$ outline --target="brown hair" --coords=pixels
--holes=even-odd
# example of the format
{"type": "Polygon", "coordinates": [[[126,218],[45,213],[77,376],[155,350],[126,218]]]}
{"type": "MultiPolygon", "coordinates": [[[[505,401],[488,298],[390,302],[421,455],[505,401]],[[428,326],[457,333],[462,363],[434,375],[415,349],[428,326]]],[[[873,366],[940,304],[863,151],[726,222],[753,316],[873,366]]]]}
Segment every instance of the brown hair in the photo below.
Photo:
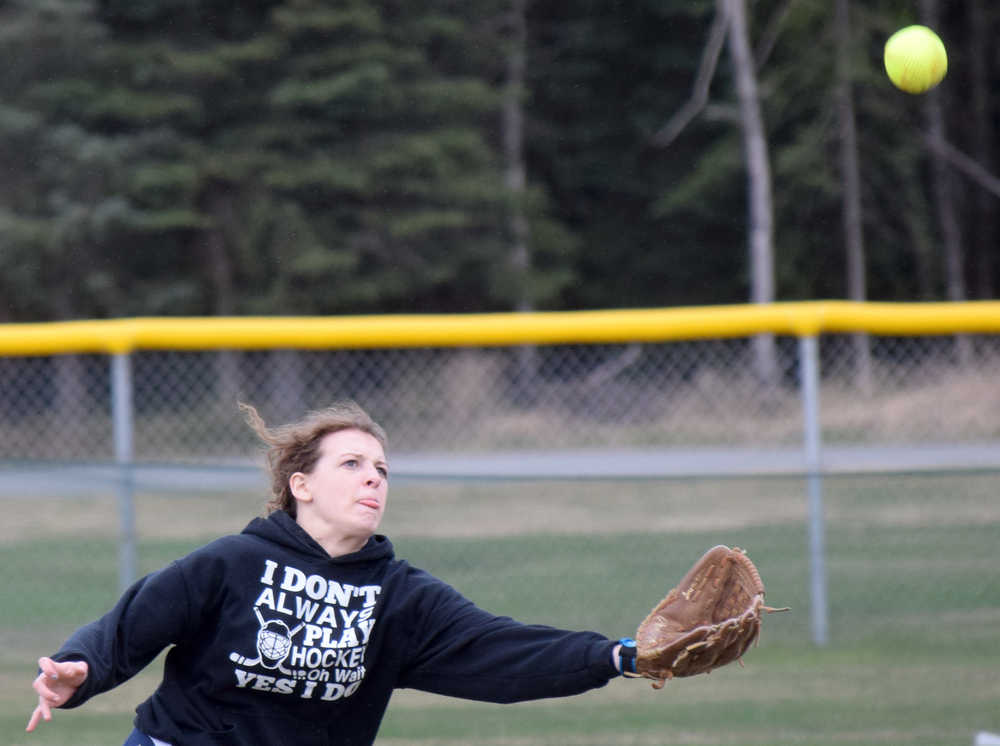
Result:
{"type": "Polygon", "coordinates": [[[310,473],[320,457],[320,443],[326,435],[343,430],[356,429],[373,436],[385,449],[387,441],[385,431],[354,401],[341,401],[319,410],[311,411],[299,421],[272,428],[268,427],[253,405],[240,402],[239,406],[247,422],[267,447],[266,456],[271,483],[272,498],[267,505],[267,513],[283,510],[295,518],[297,505],[289,484],[290,477],[297,472],[310,473]]]}

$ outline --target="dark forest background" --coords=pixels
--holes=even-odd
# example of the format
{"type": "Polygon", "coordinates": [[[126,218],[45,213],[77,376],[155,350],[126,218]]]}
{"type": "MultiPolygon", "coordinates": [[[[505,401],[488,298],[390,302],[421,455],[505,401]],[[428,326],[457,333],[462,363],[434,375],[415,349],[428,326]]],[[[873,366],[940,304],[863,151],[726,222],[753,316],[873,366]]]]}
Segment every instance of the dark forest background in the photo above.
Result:
{"type": "Polygon", "coordinates": [[[988,0],[630,0],[0,0],[0,322],[144,315],[320,314],[606,308],[832,298],[914,301],[994,297],[998,283],[995,155],[1000,6],[988,0]],[[893,88],[882,70],[882,46],[893,30],[918,21],[937,29],[949,50],[949,76],[929,95],[911,96],[893,88]]]}

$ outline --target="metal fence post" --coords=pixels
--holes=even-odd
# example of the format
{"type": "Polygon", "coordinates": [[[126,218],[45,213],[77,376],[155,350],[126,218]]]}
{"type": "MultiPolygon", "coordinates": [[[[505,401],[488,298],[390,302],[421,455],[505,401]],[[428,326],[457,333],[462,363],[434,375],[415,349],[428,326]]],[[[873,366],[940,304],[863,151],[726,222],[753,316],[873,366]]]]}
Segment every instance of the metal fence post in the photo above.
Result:
{"type": "Polygon", "coordinates": [[[818,338],[814,335],[799,336],[800,368],[804,423],[804,454],[807,485],[810,565],[811,615],[813,642],[820,647],[828,643],[828,613],[825,558],[824,521],[821,463],[821,429],[819,399],[819,369],[818,338]]]}
{"type": "Polygon", "coordinates": [[[135,581],[137,572],[135,525],[133,457],[134,453],[133,430],[133,395],[131,359],[128,353],[116,353],[111,356],[111,408],[114,455],[118,473],[117,492],[119,515],[119,586],[122,591],[135,581]]]}

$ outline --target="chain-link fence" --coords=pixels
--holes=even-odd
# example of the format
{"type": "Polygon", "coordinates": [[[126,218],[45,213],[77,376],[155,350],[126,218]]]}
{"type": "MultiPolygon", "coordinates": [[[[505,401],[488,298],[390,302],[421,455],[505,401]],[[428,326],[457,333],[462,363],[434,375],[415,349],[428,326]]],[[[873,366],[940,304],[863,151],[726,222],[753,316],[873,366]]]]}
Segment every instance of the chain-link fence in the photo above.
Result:
{"type": "MultiPolygon", "coordinates": [[[[130,355],[134,413],[134,459],[141,462],[230,463],[250,458],[253,441],[238,412],[237,401],[253,402],[269,422],[280,423],[338,398],[354,398],[387,427],[393,454],[435,451],[462,454],[515,449],[644,448],[709,446],[743,448],[799,446],[804,438],[799,355],[794,339],[777,339],[777,376],[763,381],[753,366],[748,339],[624,345],[566,345],[526,348],[489,348],[304,351],[137,352],[130,355]]],[[[821,341],[820,417],[824,443],[862,446],[983,442],[1000,439],[999,337],[975,337],[968,358],[958,359],[953,337],[873,338],[867,378],[861,381],[851,337],[830,336],[821,341]]],[[[113,458],[109,356],[0,357],[0,450],[5,460],[101,461],[113,458]]]]}
{"type": "Polygon", "coordinates": [[[237,401],[252,402],[273,425],[340,398],[354,398],[387,427],[393,478],[385,529],[403,556],[437,573],[494,612],[621,636],[690,561],[712,542],[747,546],[769,584],[769,602],[795,606],[797,614],[767,623],[781,632],[768,645],[807,645],[817,634],[807,609],[816,604],[809,478],[822,474],[823,602],[834,644],[875,645],[891,625],[894,644],[954,651],[975,658],[969,648],[987,642],[983,625],[1000,630],[1000,588],[994,569],[1000,561],[1000,376],[1000,336],[869,337],[826,335],[818,343],[818,431],[822,448],[817,464],[807,460],[803,348],[795,338],[777,337],[772,373],[762,377],[752,339],[620,344],[343,350],[137,351],[125,356],[69,355],[0,358],[0,493],[7,517],[0,528],[0,551],[12,578],[3,590],[1,635],[6,663],[50,651],[71,628],[100,614],[117,596],[123,526],[132,533],[139,574],[153,569],[216,535],[239,530],[267,501],[257,443],[238,412],[237,401]],[[127,470],[122,468],[113,379],[114,366],[126,365],[129,445],[127,470]]]}

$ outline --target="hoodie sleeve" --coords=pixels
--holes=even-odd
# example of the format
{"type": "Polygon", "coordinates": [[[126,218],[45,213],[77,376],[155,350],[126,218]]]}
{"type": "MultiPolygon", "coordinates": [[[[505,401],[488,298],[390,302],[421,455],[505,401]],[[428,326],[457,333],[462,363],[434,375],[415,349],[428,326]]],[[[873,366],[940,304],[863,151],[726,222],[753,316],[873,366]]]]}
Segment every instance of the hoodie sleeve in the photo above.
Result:
{"type": "Polygon", "coordinates": [[[71,699],[62,706],[68,708],[79,706],[95,695],[107,691],[129,679],[154,660],[163,649],[181,639],[188,624],[190,608],[184,574],[176,562],[139,580],[125,592],[113,608],[102,617],[78,629],[51,658],[58,661],[77,660],[86,661],[89,668],[87,678],[71,699]]]}
{"type": "Polygon", "coordinates": [[[493,615],[479,608],[445,583],[423,574],[420,580],[413,631],[399,685],[450,696],[501,703],[572,695],[603,686],[618,673],[611,660],[611,652],[616,643],[597,633],[567,631],[541,625],[524,624],[507,617],[493,615]]]}

